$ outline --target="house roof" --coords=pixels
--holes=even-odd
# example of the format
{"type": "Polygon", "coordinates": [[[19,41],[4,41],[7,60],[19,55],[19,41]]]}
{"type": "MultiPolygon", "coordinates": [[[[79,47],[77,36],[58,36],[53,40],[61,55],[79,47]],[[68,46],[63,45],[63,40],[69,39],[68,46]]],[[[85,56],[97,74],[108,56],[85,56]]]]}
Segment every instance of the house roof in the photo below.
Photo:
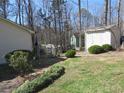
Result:
{"type": "Polygon", "coordinates": [[[104,26],[92,28],[86,30],[86,32],[97,32],[101,31],[110,30],[114,27],[116,27],[116,25],[107,25],[109,26],[104,26]]]}
{"type": "Polygon", "coordinates": [[[29,32],[30,34],[34,34],[35,32],[23,26],[21,26],[18,24],[14,23],[14,22],[4,18],[0,17],[0,20],[6,21],[7,22],[20,28],[20,29],[24,29],[22,30],[29,32]]]}

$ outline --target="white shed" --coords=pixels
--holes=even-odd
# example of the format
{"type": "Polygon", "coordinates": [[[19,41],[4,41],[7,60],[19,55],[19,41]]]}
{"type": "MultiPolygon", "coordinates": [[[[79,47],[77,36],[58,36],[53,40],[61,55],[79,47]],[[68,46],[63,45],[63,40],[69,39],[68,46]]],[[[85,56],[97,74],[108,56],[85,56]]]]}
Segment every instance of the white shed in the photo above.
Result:
{"type": "Polygon", "coordinates": [[[14,50],[24,49],[25,50],[32,50],[33,46],[32,41],[32,35],[34,32],[28,29],[17,24],[13,22],[0,17],[0,64],[6,63],[5,62],[4,56],[8,53],[13,51],[14,50]]]}
{"type": "Polygon", "coordinates": [[[85,46],[86,52],[90,46],[94,45],[98,45],[102,46],[104,44],[108,44],[112,45],[113,48],[117,48],[120,47],[120,32],[117,27],[116,25],[108,25],[110,26],[96,27],[98,28],[87,29],[85,33],[85,46]]]}

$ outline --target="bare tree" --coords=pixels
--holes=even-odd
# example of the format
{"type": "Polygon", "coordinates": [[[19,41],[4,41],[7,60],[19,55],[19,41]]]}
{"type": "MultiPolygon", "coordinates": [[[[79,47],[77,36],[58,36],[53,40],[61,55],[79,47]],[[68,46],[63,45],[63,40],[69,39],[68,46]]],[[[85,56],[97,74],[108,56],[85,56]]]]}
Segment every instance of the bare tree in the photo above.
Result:
{"type": "Polygon", "coordinates": [[[8,11],[8,6],[9,0],[0,0],[0,15],[4,17],[4,18],[8,18],[7,17],[8,13],[7,15],[8,11]]]}
{"type": "Polygon", "coordinates": [[[107,25],[108,23],[108,8],[109,2],[108,1],[110,0],[103,0],[105,1],[104,4],[105,2],[104,8],[105,6],[104,11],[104,18],[105,16],[104,21],[104,25],[107,25]]]}
{"type": "Polygon", "coordinates": [[[111,26],[112,15],[111,2],[111,0],[109,0],[109,23],[111,26]]]}
{"type": "Polygon", "coordinates": [[[31,1],[32,0],[28,0],[28,15],[27,13],[28,19],[27,17],[28,21],[28,24],[31,29],[34,30],[34,25],[33,20],[34,22],[33,17],[33,9],[31,1]]]}
{"type": "Polygon", "coordinates": [[[79,33],[79,45],[81,51],[82,49],[82,36],[81,29],[82,31],[81,26],[81,0],[78,0],[78,4],[79,12],[79,29],[80,27],[79,31],[80,35],[79,33]]]}
{"type": "Polygon", "coordinates": [[[120,28],[121,16],[121,1],[123,0],[119,0],[118,5],[118,27],[120,28]]]}
{"type": "Polygon", "coordinates": [[[22,24],[21,21],[21,4],[22,6],[21,2],[23,1],[19,0],[16,0],[17,7],[16,16],[16,24],[18,19],[19,19],[19,24],[21,25],[22,24]]]}

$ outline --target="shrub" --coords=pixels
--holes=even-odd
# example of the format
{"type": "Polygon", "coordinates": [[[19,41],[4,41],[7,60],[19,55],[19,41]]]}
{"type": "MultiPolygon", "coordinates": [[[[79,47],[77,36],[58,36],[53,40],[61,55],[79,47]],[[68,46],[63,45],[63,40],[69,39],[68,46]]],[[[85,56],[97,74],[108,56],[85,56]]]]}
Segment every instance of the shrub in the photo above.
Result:
{"type": "Polygon", "coordinates": [[[16,52],[20,52],[21,51],[28,54],[28,60],[32,60],[32,59],[34,55],[34,53],[28,50],[15,50],[11,52],[9,52],[9,53],[5,55],[5,58],[7,62],[10,62],[10,59],[11,55],[12,55],[16,52]]]}
{"type": "Polygon", "coordinates": [[[17,50],[19,51],[14,51],[7,54],[5,57],[9,64],[9,66],[13,67],[15,71],[16,71],[22,74],[25,74],[31,71],[32,71],[32,67],[30,63],[29,62],[30,57],[31,57],[29,52],[25,51],[17,50]]]}
{"type": "Polygon", "coordinates": [[[75,56],[76,52],[75,50],[68,50],[65,54],[66,57],[69,58],[73,58],[75,56]]]}
{"type": "Polygon", "coordinates": [[[94,45],[88,48],[89,53],[93,54],[97,54],[105,52],[104,51],[104,49],[100,46],[98,45],[94,45]]]}
{"type": "Polygon", "coordinates": [[[63,66],[52,66],[49,70],[44,73],[42,73],[44,74],[31,81],[27,81],[19,87],[12,92],[13,93],[35,93],[41,90],[46,87],[50,84],[55,80],[60,77],[60,76],[64,74],[64,70],[65,70],[63,66]]]}
{"type": "Polygon", "coordinates": [[[113,50],[112,46],[108,44],[104,44],[103,46],[102,44],[103,49],[107,52],[113,50]]]}

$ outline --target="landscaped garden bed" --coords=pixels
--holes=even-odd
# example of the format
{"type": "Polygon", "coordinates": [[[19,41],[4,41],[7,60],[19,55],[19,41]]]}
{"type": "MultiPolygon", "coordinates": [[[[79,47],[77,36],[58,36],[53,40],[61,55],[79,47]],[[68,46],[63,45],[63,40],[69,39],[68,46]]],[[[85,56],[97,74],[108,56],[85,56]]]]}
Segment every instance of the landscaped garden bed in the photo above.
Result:
{"type": "Polygon", "coordinates": [[[46,87],[50,84],[54,82],[54,80],[55,80],[60,77],[60,76],[64,74],[64,72],[65,68],[62,66],[53,66],[49,69],[47,69],[49,70],[45,72],[40,76],[39,76],[33,80],[31,81],[27,81],[29,80],[25,81],[26,82],[12,92],[13,93],[35,93],[39,91],[40,90],[41,90],[46,87]]]}
{"type": "Polygon", "coordinates": [[[11,93],[11,91],[18,87],[26,81],[28,80],[32,80],[38,77],[39,76],[41,76],[45,70],[47,70],[48,67],[60,62],[64,61],[66,59],[64,58],[59,57],[57,58],[49,58],[44,56],[42,57],[38,60],[33,60],[32,64],[33,66],[33,72],[25,74],[23,76],[18,72],[17,72],[11,67],[7,64],[3,65],[0,66],[0,93],[11,93]]]}

